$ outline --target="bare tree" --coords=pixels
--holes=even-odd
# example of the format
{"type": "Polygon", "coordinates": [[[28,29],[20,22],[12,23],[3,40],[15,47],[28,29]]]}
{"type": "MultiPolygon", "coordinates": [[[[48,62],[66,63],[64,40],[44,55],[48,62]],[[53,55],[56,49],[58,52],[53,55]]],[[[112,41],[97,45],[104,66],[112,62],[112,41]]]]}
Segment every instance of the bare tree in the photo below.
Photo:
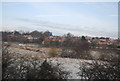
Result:
{"type": "Polygon", "coordinates": [[[79,58],[86,59],[90,58],[89,53],[89,46],[90,46],[88,42],[86,42],[88,41],[83,38],[82,40],[80,39],[73,40],[72,37],[70,40],[70,38],[63,43],[65,47],[63,48],[62,52],[62,56],[66,56],[75,58],[79,58]]]}
{"type": "Polygon", "coordinates": [[[84,59],[85,57],[85,59],[89,58],[89,43],[86,41],[82,41],[78,40],[74,42],[72,50],[73,49],[75,51],[78,56],[79,57],[84,59]]]}

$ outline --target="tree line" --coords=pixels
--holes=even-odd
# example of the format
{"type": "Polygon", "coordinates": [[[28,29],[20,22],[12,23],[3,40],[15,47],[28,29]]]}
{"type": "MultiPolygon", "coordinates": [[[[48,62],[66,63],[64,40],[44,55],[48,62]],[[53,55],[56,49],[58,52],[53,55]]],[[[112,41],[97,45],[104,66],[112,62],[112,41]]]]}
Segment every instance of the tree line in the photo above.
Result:
{"type": "Polygon", "coordinates": [[[2,41],[7,41],[10,42],[8,41],[13,42],[28,43],[37,43],[41,44],[45,37],[47,37],[52,36],[52,32],[49,31],[41,32],[34,30],[36,31],[28,32],[22,32],[22,33],[18,31],[8,32],[10,31],[4,31],[0,32],[1,34],[2,32],[2,41]],[[33,40],[31,41],[24,37],[30,35],[33,37],[33,38],[33,40]],[[36,39],[34,39],[34,38],[38,38],[36,39]],[[13,37],[10,37],[11,36],[13,37]]]}

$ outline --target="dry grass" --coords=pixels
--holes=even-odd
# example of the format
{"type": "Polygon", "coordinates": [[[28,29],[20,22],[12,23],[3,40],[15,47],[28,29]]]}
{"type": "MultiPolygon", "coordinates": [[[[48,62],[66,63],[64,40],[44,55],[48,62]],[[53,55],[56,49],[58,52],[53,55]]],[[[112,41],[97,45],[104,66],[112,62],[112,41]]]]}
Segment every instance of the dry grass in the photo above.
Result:
{"type": "Polygon", "coordinates": [[[51,57],[56,57],[57,55],[57,48],[53,47],[49,50],[48,55],[51,57]]]}

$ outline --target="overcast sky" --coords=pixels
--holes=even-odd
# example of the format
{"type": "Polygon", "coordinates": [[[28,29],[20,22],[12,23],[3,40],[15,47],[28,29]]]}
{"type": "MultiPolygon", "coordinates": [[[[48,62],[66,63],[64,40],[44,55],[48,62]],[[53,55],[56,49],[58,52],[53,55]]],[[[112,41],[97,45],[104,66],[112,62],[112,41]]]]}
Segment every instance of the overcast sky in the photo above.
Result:
{"type": "Polygon", "coordinates": [[[54,35],[63,35],[69,32],[73,33],[71,34],[82,36],[80,35],[95,36],[99,36],[112,37],[116,38],[118,35],[118,3],[116,2],[3,2],[2,5],[2,20],[3,28],[0,30],[15,30],[34,31],[32,30],[44,31],[48,30],[52,32],[53,32],[54,35]]]}

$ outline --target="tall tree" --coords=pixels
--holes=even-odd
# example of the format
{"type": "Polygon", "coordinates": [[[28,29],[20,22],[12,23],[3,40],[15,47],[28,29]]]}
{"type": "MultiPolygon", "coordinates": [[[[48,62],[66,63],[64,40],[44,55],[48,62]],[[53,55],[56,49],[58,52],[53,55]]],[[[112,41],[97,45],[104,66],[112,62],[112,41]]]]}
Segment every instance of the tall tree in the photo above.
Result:
{"type": "Polygon", "coordinates": [[[83,37],[82,35],[81,40],[82,41],[86,41],[87,40],[84,35],[83,37]]]}
{"type": "Polygon", "coordinates": [[[46,31],[44,33],[45,38],[46,37],[52,36],[52,32],[46,31]]]}

